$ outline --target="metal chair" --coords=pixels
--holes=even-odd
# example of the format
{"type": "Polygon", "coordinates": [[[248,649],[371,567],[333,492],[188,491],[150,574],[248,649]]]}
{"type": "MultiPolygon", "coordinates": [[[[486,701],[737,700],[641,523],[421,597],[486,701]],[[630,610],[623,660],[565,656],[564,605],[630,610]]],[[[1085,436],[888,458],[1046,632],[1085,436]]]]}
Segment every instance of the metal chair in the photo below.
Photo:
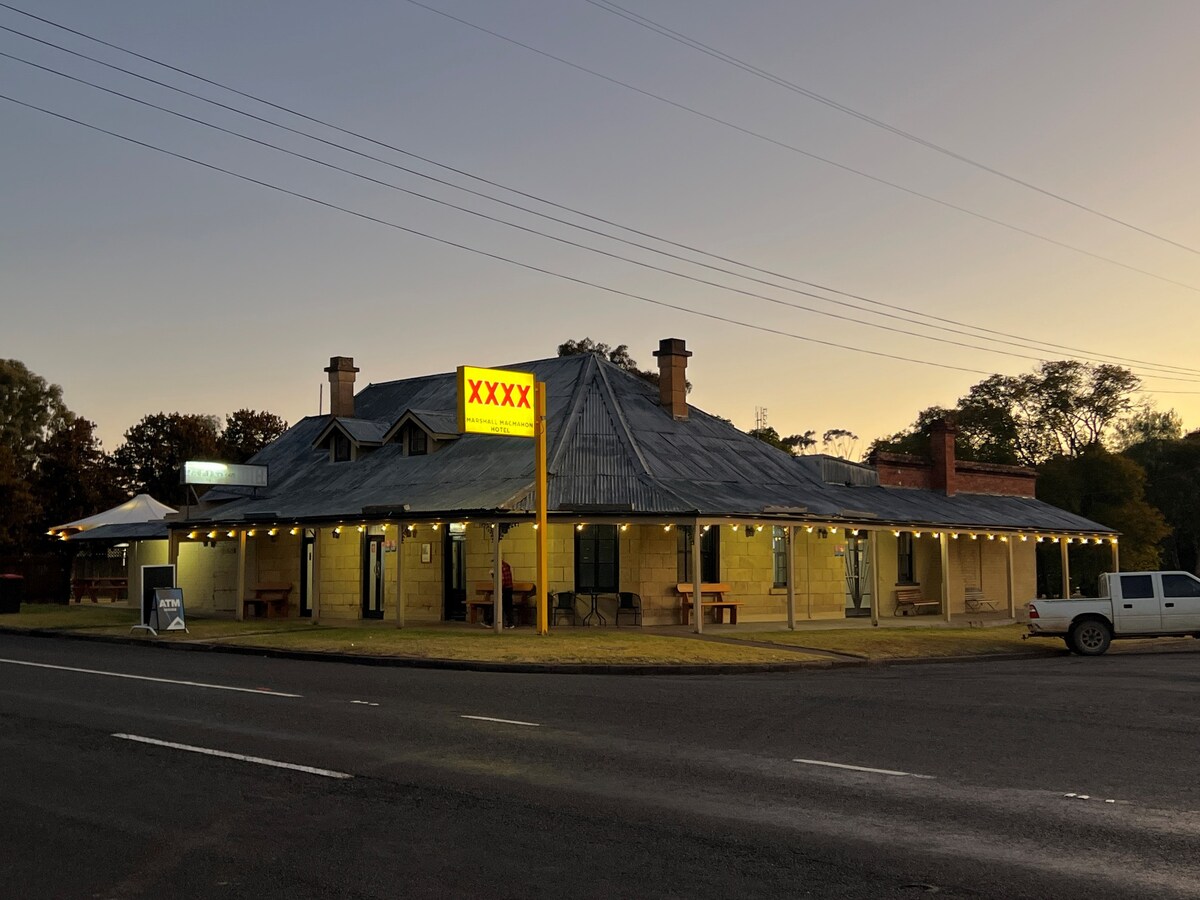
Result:
{"type": "Polygon", "coordinates": [[[642,617],[642,609],[641,598],[637,593],[631,592],[618,592],[618,603],[615,618],[615,624],[619,627],[622,613],[630,614],[634,619],[634,624],[641,625],[642,617]]]}
{"type": "Polygon", "coordinates": [[[573,626],[578,626],[578,614],[576,609],[574,592],[566,591],[555,594],[555,604],[552,610],[552,625],[557,625],[561,616],[569,616],[573,626]]]}

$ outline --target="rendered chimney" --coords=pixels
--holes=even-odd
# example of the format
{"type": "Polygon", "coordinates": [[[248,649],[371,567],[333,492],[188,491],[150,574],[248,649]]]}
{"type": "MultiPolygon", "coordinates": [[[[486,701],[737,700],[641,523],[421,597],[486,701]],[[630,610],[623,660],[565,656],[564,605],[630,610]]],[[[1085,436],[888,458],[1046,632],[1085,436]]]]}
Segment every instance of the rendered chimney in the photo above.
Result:
{"type": "Polygon", "coordinates": [[[669,411],[674,419],[684,421],[688,419],[688,408],[686,400],[686,375],[687,359],[693,354],[686,347],[685,340],[676,338],[661,339],[659,349],[653,355],[658,358],[660,379],[659,378],[660,404],[669,411]]]}
{"type": "Polygon", "coordinates": [[[331,357],[329,366],[323,370],[329,374],[330,396],[330,414],[334,417],[353,418],[355,413],[354,406],[354,392],[355,376],[360,370],[354,366],[353,357],[331,357]]]}
{"type": "Polygon", "coordinates": [[[931,468],[931,489],[942,490],[948,496],[954,496],[956,492],[956,464],[955,441],[958,430],[954,424],[946,419],[932,424],[930,432],[931,468]]]}

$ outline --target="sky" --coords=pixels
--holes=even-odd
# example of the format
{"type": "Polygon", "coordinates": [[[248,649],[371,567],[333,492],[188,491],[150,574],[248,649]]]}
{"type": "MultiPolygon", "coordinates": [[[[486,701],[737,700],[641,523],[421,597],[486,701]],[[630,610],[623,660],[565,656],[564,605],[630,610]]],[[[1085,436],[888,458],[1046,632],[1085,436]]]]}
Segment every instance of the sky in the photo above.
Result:
{"type": "Polygon", "coordinates": [[[567,338],[622,344],[647,369],[661,337],[687,340],[692,404],[752,429],[761,414],[780,434],[847,428],[867,443],[908,426],[922,408],[952,404],[989,373],[1025,374],[1043,360],[1071,357],[1127,365],[1144,378],[1142,398],[1200,429],[1200,203],[1196,203],[1200,6],[1190,2],[838,2],[675,0],[534,0],[431,0],[162,3],[155,0],[2,0],[80,34],[1,8],[0,54],[1,71],[0,132],[0,358],[14,358],[62,389],[69,409],[94,421],[108,451],[147,413],[269,410],[292,422],[316,412],[330,356],[353,356],[365,383],[550,357],[567,338]],[[13,32],[59,45],[358,151],[323,144],[69,54],[13,32]],[[319,165],[60,77],[59,71],[357,173],[319,165]],[[88,40],[94,37],[348,131],[351,136],[88,40]],[[16,99],[197,161],[191,162],[11,102],[16,99]],[[501,198],[524,210],[465,193],[399,167],[501,198]],[[646,20],[707,46],[707,53],[651,30],[646,20]]]}

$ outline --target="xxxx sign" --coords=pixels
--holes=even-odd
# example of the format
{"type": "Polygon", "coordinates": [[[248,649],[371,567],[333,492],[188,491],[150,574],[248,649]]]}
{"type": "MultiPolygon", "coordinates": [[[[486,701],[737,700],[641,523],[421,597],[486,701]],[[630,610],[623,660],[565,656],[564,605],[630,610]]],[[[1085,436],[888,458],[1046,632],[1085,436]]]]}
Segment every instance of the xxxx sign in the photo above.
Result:
{"type": "Polygon", "coordinates": [[[532,373],[461,366],[457,369],[458,383],[458,425],[460,433],[470,433],[530,437],[535,437],[534,377],[532,373]]]}

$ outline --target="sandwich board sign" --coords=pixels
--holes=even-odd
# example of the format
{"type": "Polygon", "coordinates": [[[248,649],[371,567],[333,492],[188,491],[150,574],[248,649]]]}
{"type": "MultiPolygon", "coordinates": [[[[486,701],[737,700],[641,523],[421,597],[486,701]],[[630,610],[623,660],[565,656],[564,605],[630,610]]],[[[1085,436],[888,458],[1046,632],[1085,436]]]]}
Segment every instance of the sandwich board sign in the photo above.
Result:
{"type": "Polygon", "coordinates": [[[171,587],[169,588],[156,588],[154,592],[153,624],[156,631],[168,631],[181,630],[188,632],[185,622],[185,614],[182,588],[171,587]]]}

